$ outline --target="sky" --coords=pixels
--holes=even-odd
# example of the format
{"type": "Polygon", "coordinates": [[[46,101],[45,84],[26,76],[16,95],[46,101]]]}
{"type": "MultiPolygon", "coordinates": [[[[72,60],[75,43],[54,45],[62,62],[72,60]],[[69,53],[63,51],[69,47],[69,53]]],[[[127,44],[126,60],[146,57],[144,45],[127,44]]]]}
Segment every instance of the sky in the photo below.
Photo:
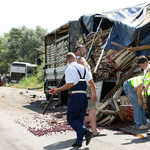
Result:
{"type": "Polygon", "coordinates": [[[150,2],[150,1],[144,0],[135,0],[137,1],[129,0],[77,0],[26,0],[0,0],[0,12],[1,16],[0,29],[0,36],[2,36],[4,32],[9,32],[12,28],[16,27],[17,28],[24,26],[28,27],[26,28],[36,29],[36,26],[40,26],[50,32],[71,20],[78,20],[82,15],[89,14],[93,14],[105,12],[109,11],[128,7],[140,4],[146,2],[150,2]]]}

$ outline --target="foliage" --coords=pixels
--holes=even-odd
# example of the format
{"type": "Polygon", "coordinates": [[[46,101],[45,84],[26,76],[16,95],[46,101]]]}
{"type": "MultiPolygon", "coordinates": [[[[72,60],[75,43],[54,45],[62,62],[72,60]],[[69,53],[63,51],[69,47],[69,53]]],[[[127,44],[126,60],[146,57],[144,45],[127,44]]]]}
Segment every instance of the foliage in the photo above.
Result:
{"type": "MultiPolygon", "coordinates": [[[[22,81],[17,84],[13,84],[12,87],[20,88],[25,89],[32,88],[36,88],[43,87],[44,83],[44,81],[40,82],[42,81],[38,80],[38,78],[34,76],[32,76],[26,79],[24,78],[21,80],[22,81]]],[[[43,91],[43,89],[40,90],[43,91]]]]}
{"type": "Polygon", "coordinates": [[[19,84],[19,85],[29,86],[29,87],[38,87],[40,85],[43,86],[44,83],[44,80],[43,83],[41,81],[39,81],[37,77],[34,76],[29,77],[28,79],[23,78],[19,84]],[[42,85],[41,84],[42,84],[42,85]]]}
{"type": "MultiPolygon", "coordinates": [[[[39,26],[36,27],[36,30],[32,29],[28,29],[24,26],[20,28],[12,28],[9,33],[4,33],[4,37],[0,37],[0,73],[3,74],[3,73],[7,74],[10,70],[11,63],[15,61],[33,63],[31,64],[36,64],[37,58],[39,58],[43,59],[44,43],[44,35],[46,34],[47,30],[44,29],[39,26]]],[[[44,70],[37,71],[38,73],[39,74],[44,70]]],[[[39,75],[39,79],[41,80],[41,75],[39,75]]]]}

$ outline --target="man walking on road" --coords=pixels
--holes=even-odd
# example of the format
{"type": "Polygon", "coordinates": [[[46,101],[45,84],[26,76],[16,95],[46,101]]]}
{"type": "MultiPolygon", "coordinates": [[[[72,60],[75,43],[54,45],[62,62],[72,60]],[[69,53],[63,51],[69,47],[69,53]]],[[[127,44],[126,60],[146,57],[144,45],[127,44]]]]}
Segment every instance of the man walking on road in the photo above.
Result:
{"type": "Polygon", "coordinates": [[[90,142],[93,133],[86,129],[84,125],[84,119],[86,112],[87,106],[88,104],[87,97],[86,93],[87,83],[89,83],[91,88],[92,88],[93,93],[93,97],[92,98],[95,103],[97,101],[97,97],[96,88],[93,80],[92,77],[87,70],[83,65],[77,64],[76,59],[74,54],[70,52],[71,53],[68,53],[66,57],[67,59],[67,63],[69,64],[65,71],[65,76],[66,84],[60,88],[54,89],[54,94],[59,93],[57,92],[69,89],[69,96],[67,102],[67,121],[76,132],[77,134],[77,138],[74,144],[72,144],[72,147],[81,147],[82,145],[83,137],[85,134],[86,144],[87,146],[90,142]]]}
{"type": "MultiPolygon", "coordinates": [[[[94,136],[98,136],[101,134],[97,131],[96,124],[96,104],[92,101],[91,94],[92,96],[91,91],[89,87],[87,87],[88,93],[89,91],[90,98],[88,100],[88,106],[87,111],[89,111],[89,118],[86,120],[89,120],[91,125],[91,127],[93,134],[93,138],[94,136]]],[[[84,46],[82,45],[78,45],[77,47],[76,45],[75,52],[75,53],[77,60],[81,57],[84,57],[86,53],[86,50],[84,46]]],[[[88,72],[92,75],[90,67],[86,61],[87,67],[88,72]]]]}

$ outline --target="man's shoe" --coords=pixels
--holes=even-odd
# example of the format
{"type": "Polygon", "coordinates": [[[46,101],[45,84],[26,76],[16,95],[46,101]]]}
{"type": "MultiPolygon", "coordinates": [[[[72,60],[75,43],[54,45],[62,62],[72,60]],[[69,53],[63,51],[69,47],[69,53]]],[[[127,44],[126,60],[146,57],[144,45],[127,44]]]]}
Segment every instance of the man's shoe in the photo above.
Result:
{"type": "Polygon", "coordinates": [[[150,123],[146,123],[148,124],[145,124],[145,126],[150,127],[150,123]]]}
{"type": "Polygon", "coordinates": [[[148,129],[148,127],[144,125],[143,125],[138,128],[136,129],[140,130],[144,130],[148,129]]]}
{"type": "Polygon", "coordinates": [[[80,142],[76,142],[70,146],[75,147],[81,147],[82,145],[82,143],[80,142]]]}
{"type": "Polygon", "coordinates": [[[150,135],[150,132],[148,132],[147,135],[150,135]]]}
{"type": "Polygon", "coordinates": [[[86,145],[88,145],[90,142],[93,135],[93,133],[88,130],[85,132],[86,145]]]}

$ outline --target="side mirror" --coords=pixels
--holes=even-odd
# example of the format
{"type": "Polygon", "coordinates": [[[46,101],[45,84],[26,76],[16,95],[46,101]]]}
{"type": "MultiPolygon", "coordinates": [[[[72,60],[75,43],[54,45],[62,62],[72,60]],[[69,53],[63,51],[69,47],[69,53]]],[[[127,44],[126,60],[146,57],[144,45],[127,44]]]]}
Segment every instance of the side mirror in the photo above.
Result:
{"type": "Polygon", "coordinates": [[[37,58],[37,65],[41,65],[41,59],[39,58],[37,58]]]}

